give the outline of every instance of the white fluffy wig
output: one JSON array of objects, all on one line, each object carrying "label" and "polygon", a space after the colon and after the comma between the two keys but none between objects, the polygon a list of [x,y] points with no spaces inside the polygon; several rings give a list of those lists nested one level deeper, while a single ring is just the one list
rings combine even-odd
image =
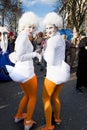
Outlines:
[{"label": "white fluffy wig", "polygon": [[8,33],[9,32],[7,28],[4,26],[5,27],[1,26],[0,26],[0,32],[2,33],[7,32]]},{"label": "white fluffy wig", "polygon": [[54,25],[59,28],[62,28],[63,26],[63,20],[61,16],[54,12],[49,12],[51,13],[48,13],[45,17],[43,21],[43,25],[46,27],[48,25]]},{"label": "white fluffy wig", "polygon": [[22,32],[20,31],[25,30],[23,29],[27,26],[32,26],[32,24],[35,28],[36,30],[38,27],[38,17],[32,12],[27,12],[23,14],[19,20],[18,28],[18,32]]}]

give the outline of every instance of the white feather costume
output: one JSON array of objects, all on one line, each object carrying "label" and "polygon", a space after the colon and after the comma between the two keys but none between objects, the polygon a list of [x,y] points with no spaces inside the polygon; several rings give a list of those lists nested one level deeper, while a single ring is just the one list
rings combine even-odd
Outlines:
[{"label": "white feather costume", "polygon": [[25,82],[30,79],[35,75],[34,71],[33,60],[34,57],[40,57],[38,56],[40,55],[35,52],[33,52],[33,48],[32,44],[29,39],[28,33],[24,31],[23,31],[26,26],[28,26],[32,25],[36,27],[37,27],[37,20],[34,14],[31,13],[33,12],[28,12],[26,13],[20,18],[19,23],[19,32],[20,32],[15,42],[15,52],[12,53],[9,57],[11,61],[15,63],[15,66],[14,67],[6,65],[7,71],[8,69],[9,74],[13,81],[20,82],[24,83]]},{"label": "white feather costume", "polygon": [[56,35],[51,37],[51,38],[48,39],[47,43],[47,47],[44,54],[44,59],[46,60],[47,64],[47,71],[46,78],[52,81],[57,84],[63,83],[69,80],[70,74],[70,68],[68,64],[64,62],[65,56],[65,43],[60,34],[58,32]]},{"label": "white feather costume", "polygon": [[[70,74],[70,66],[66,63],[65,63],[64,59],[65,61],[65,43],[62,37],[59,33],[56,33],[47,40],[47,45],[46,49],[44,53],[44,59],[46,60],[47,64],[47,71],[46,78],[51,81],[52,81],[57,84],[60,84],[65,82],[69,80]],[[54,26],[58,28],[58,29],[62,27],[63,23],[61,16],[58,15],[54,12],[50,12],[52,13],[47,14],[43,22],[43,24],[45,27],[45,28],[49,25],[56,25]]]},{"label": "white feather costume", "polygon": [[[34,71],[33,62],[32,57],[33,59],[33,47],[31,43],[28,39],[28,35],[23,32],[21,32],[17,38],[15,44],[15,55],[14,53],[15,57],[16,61],[17,61],[14,67],[12,67],[10,65],[10,67],[7,65],[6,66],[7,69],[10,75],[10,76],[14,81],[19,82],[24,82],[28,80],[30,78],[34,76]],[[26,54],[29,53],[31,54],[31,59],[30,59],[27,61],[21,62],[23,61],[19,60],[23,54]],[[10,68],[11,67],[11,70],[10,69]]]}]

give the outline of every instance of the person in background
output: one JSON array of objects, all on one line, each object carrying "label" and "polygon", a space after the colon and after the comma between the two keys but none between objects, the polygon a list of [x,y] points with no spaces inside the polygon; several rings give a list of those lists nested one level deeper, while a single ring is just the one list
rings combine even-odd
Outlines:
[{"label": "person in background", "polygon": [[78,54],[78,63],[76,75],[77,76],[76,89],[77,91],[82,93],[83,91],[82,92],[82,87],[83,85],[86,89],[87,87],[87,39],[86,34],[82,31],[80,34],[80,42],[78,46],[79,51]]},{"label": "person in background", "polygon": [[36,43],[36,49],[39,49],[41,52],[41,43],[43,40],[43,32],[39,32],[37,35],[37,37],[35,41]]},{"label": "person in background", "polygon": [[14,65],[9,59],[9,55],[12,51],[11,45],[8,39],[8,36],[9,32],[7,28],[8,27],[2,26],[0,26],[0,81],[10,81],[11,79],[8,74],[5,66],[6,64],[14,66],[12,65]]},{"label": "person in background", "polygon": [[16,38],[13,32],[11,30],[8,35],[8,39],[11,45],[12,51],[14,51],[15,41]]},{"label": "person in background", "polygon": [[31,35],[30,34],[29,39],[31,42],[33,46],[33,51],[37,50],[36,49],[36,44],[34,40],[33,35]]},{"label": "person in background", "polygon": [[44,56],[43,55],[46,48],[46,44],[47,38],[45,35],[45,33],[42,41],[41,44],[41,56],[42,56],[41,60],[40,71],[42,71],[46,69],[46,61],[44,60]]},{"label": "person in background", "polygon": [[[38,32],[35,37],[34,40],[34,42],[36,46],[36,50],[41,56],[42,47],[41,49],[41,44],[43,40],[43,32]],[[35,59],[35,63],[38,65],[40,65],[40,63],[36,57]]]},{"label": "person in background", "polygon": [[70,43],[70,64],[71,70],[73,67],[75,59],[76,61],[77,56],[78,46],[79,40],[77,31],[74,29],[73,32],[73,36]]},{"label": "person in background", "polygon": [[60,117],[61,104],[59,98],[59,96],[62,90],[64,83],[64,82],[68,81],[68,80],[70,76],[70,68],[68,64],[64,62],[65,58],[65,43],[62,37],[58,31],[58,29],[62,27],[62,21],[63,23],[61,16],[54,12],[50,12],[52,13],[48,13],[45,17],[43,23],[46,30],[46,34],[48,38],[46,48],[44,52],[44,58],[47,64],[47,70],[45,80],[44,79],[44,84],[42,92],[42,98],[44,107],[44,111],[46,123],[46,125],[39,130],[53,130],[55,128],[53,124],[52,123],[52,106],[51,101],[52,99],[54,110],[54,119],[55,123],[59,125],[62,121]]},{"label": "person in background", "polygon": [[[32,124],[36,124],[36,122],[32,120],[32,117],[35,109],[37,96],[37,79],[36,75],[34,71],[33,59],[34,57],[38,57],[40,60],[40,55],[36,52],[34,51],[33,53],[33,46],[30,40],[29,41],[29,36],[33,35],[33,33],[37,30],[38,26],[38,17],[32,12],[25,12],[21,17],[19,20],[18,29],[18,36],[15,42],[15,52],[11,53],[9,56],[10,60],[14,62],[15,64],[15,66],[13,67],[6,65],[7,71],[8,69],[9,74],[13,81],[18,82],[19,82],[19,84],[24,93],[24,95],[21,100],[19,104],[18,110],[14,118],[15,123],[17,123],[22,120],[24,119],[24,130],[28,130],[34,125]],[[24,110],[27,105],[27,111],[28,112],[24,113]]]},{"label": "person in background", "polygon": [[68,62],[68,57],[70,54],[70,43],[67,39],[67,36],[65,35],[63,35],[63,37],[65,41],[65,63],[66,61],[68,64],[69,60]]}]

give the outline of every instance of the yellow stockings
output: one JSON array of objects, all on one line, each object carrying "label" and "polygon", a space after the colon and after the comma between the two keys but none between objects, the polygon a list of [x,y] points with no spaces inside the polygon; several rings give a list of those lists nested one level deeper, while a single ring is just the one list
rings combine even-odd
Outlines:
[{"label": "yellow stockings", "polygon": [[48,80],[49,79],[45,79],[44,82],[43,90],[42,95],[43,103],[44,105],[44,109],[46,121],[46,126],[52,126],[52,121],[51,123],[52,117],[52,109],[51,100],[52,100],[54,107],[54,115],[56,119],[60,119],[60,107],[61,105],[60,104],[59,95],[62,89],[63,85],[64,84],[57,85],[53,82]]},{"label": "yellow stockings", "polygon": [[25,107],[26,107],[27,104],[27,115],[26,120],[30,120],[31,119],[35,108],[37,95],[37,79],[35,75],[33,78],[24,83],[20,83],[20,85],[23,91],[24,91],[24,95],[20,102],[18,110],[17,115],[20,115],[18,116],[22,115],[23,112]]}]

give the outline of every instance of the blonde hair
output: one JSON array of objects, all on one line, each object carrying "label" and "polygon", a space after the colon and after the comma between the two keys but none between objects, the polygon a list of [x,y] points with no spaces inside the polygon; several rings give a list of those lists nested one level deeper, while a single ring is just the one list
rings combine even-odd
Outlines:
[{"label": "blonde hair", "polygon": [[22,32],[20,31],[25,30],[23,29],[27,26],[33,25],[35,28],[36,30],[38,27],[38,17],[32,12],[27,12],[23,14],[19,20],[18,27],[18,32]]},{"label": "blonde hair", "polygon": [[54,25],[59,28],[62,28],[63,26],[63,21],[61,16],[54,12],[50,12],[52,13],[48,13],[45,17],[43,21],[43,25],[46,27],[48,25]]}]

